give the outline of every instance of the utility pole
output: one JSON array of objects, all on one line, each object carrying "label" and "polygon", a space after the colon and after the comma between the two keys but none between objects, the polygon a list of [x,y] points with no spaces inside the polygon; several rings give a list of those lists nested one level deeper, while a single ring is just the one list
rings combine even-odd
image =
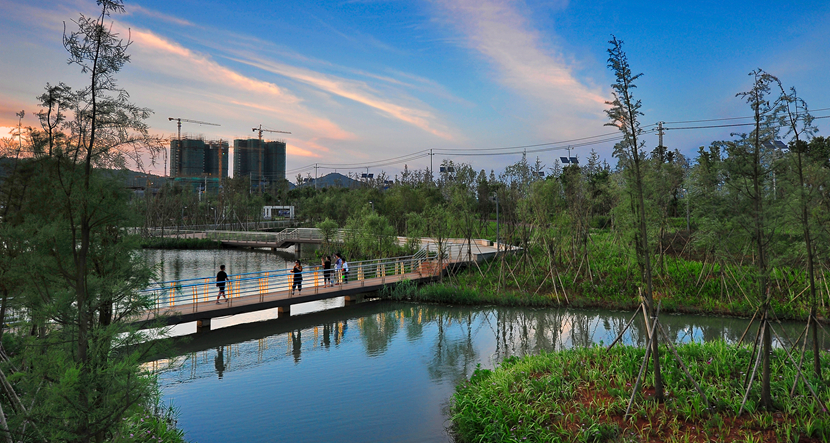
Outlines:
[{"label": "utility pole", "polygon": [[19,117],[18,127],[18,131],[19,147],[18,156],[20,155],[19,154],[22,150],[22,126],[21,128],[22,119],[25,115],[25,110],[21,110],[20,112],[15,115]]},{"label": "utility pole", "polygon": [[317,185],[318,175],[318,165],[316,162],[314,166],[315,172],[315,189],[318,189],[318,183]]},{"label": "utility pole", "polygon": [[663,126],[664,122],[659,120],[658,125],[658,131],[659,139],[658,146],[663,147],[663,140],[664,130]]},{"label": "utility pole", "polygon": [[431,147],[430,152],[430,178],[432,181],[433,173],[433,150]]}]

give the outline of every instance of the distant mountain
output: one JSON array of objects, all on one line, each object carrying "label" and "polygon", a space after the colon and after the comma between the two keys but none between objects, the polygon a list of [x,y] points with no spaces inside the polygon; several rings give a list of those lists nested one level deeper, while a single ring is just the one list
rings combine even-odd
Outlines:
[{"label": "distant mountain", "polygon": [[[330,173],[316,179],[316,184],[318,188],[331,187],[337,187],[348,188],[359,187],[363,185],[360,181],[354,180],[340,173]],[[315,186],[315,179],[312,179],[298,186],[293,183],[290,184],[290,189],[308,186]]]}]

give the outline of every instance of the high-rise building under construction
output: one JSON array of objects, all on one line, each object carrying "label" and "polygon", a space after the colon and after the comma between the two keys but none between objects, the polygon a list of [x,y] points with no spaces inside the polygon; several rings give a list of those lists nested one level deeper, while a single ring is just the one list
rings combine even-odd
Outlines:
[{"label": "high-rise building under construction", "polygon": [[280,182],[285,179],[286,169],[286,143],[282,141],[267,141],[256,139],[235,139],[234,144],[234,164],[233,173],[234,177],[250,177],[251,182],[257,186]]},{"label": "high-rise building under construction", "polygon": [[211,177],[211,178],[228,177],[229,144],[225,141],[206,141],[202,139],[192,139],[186,138],[179,140],[172,140],[170,148],[170,176],[176,178]]}]

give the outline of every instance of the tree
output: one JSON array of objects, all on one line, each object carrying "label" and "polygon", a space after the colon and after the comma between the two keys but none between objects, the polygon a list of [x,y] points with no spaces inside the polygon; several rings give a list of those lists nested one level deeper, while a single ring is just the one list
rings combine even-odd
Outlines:
[{"label": "tree", "polygon": [[63,43],[69,54],[69,63],[79,67],[90,83],[72,93],[67,86],[51,87],[40,98],[43,110],[40,114],[49,151],[35,150],[36,158],[24,162],[25,167],[7,179],[9,187],[21,192],[3,203],[18,202],[15,216],[1,221],[27,241],[26,254],[13,257],[28,272],[19,299],[28,314],[26,321],[32,334],[19,334],[19,346],[11,351],[18,372],[13,381],[22,401],[15,414],[9,421],[17,440],[34,439],[52,441],[103,441],[121,426],[123,415],[152,395],[152,379],[144,377],[139,364],[148,347],[140,345],[142,335],[130,328],[126,322],[149,307],[152,301],[138,291],[147,285],[152,271],[132,252],[136,247],[126,239],[125,226],[129,213],[123,188],[94,169],[98,166],[123,166],[152,142],[144,122],[151,112],[130,102],[128,93],[118,86],[114,76],[128,61],[129,38],[125,42],[107,22],[111,14],[125,11],[122,0],[96,0],[101,14],[74,20],[77,30],[64,35]]},{"label": "tree", "polygon": [[[813,245],[813,230],[811,226],[810,208],[815,202],[815,197],[818,187],[808,185],[813,181],[810,176],[823,175],[819,165],[811,165],[809,151],[810,145],[807,141],[818,130],[812,124],[813,118],[808,109],[806,102],[797,95],[795,88],[791,88],[789,94],[779,81],[780,94],[775,112],[781,126],[786,129],[786,134],[792,136],[790,158],[792,159],[791,169],[795,174],[784,174],[785,178],[791,178],[793,188],[797,190],[796,206],[797,220],[801,226],[802,234],[804,239],[807,262],[807,274],[810,293],[810,315],[807,325],[816,320],[818,302],[817,297],[815,273],[815,249]],[[821,381],[821,370],[817,328],[814,324],[812,332],[814,363],[814,372],[817,378]]]},{"label": "tree", "polygon": [[[635,225],[635,246],[638,263],[643,284],[644,302],[650,317],[654,317],[656,309],[654,305],[651,257],[646,220],[643,181],[644,142],[638,138],[642,133],[638,117],[643,115],[641,111],[641,101],[633,97],[633,91],[636,87],[635,82],[642,74],[633,74],[626,55],[622,47],[623,42],[612,35],[611,47],[608,51],[608,66],[615,74],[615,81],[612,85],[614,100],[605,103],[612,107],[605,111],[611,121],[605,125],[617,127],[622,133],[623,139],[615,148],[614,154],[625,167],[624,171],[627,179]],[[662,402],[664,395],[659,360],[659,349],[656,338],[651,341],[654,365],[655,398]]]},{"label": "tree", "polygon": [[771,297],[769,289],[769,261],[768,248],[773,239],[775,222],[778,212],[771,209],[775,201],[774,190],[767,184],[774,171],[774,153],[762,143],[771,139],[774,135],[771,117],[772,107],[767,100],[772,85],[778,82],[778,79],[758,68],[749,74],[753,80],[753,87],[748,91],[739,93],[735,96],[743,98],[753,111],[754,129],[750,134],[740,134],[735,143],[729,145],[728,157],[725,162],[726,182],[734,197],[732,218],[743,228],[754,250],[754,267],[757,296],[760,303],[759,311],[761,315],[762,345],[762,384],[761,403],[764,407],[772,408],[772,401],[770,387],[770,355],[772,351],[771,330],[768,324],[772,312],[770,305]]}]

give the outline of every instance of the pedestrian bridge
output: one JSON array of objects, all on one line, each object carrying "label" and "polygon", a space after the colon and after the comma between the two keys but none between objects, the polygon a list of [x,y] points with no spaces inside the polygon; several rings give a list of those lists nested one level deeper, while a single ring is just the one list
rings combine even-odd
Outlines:
[{"label": "pedestrian bridge", "polygon": [[333,285],[326,285],[322,266],[306,266],[302,273],[302,291],[291,292],[295,277],[289,269],[230,275],[226,287],[226,300],[216,304],[218,290],[214,276],[201,278],[154,283],[143,292],[151,297],[154,302],[153,307],[133,322],[141,327],[164,326],[197,321],[200,327],[208,327],[212,318],[276,308],[280,315],[290,314],[291,305],[345,296],[347,304],[356,301],[362,294],[379,291],[387,286],[406,280],[418,283],[435,280],[447,267],[470,264],[493,256],[499,251],[494,247],[458,239],[442,241],[443,259],[438,261],[438,244],[430,239],[422,239],[422,249],[410,256],[350,262],[348,275],[336,275],[332,268]]}]

